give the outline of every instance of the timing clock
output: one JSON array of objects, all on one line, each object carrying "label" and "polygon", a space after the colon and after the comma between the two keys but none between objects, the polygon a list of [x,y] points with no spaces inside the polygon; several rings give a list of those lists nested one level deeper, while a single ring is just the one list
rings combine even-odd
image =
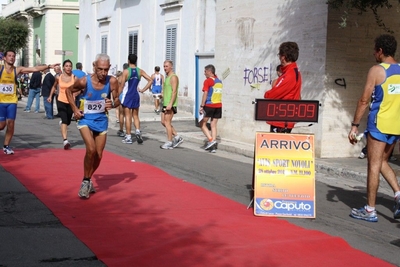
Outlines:
[{"label": "timing clock", "polygon": [[318,122],[319,106],[319,101],[313,100],[284,100],[262,99],[255,99],[255,120],[269,121],[304,122]]}]

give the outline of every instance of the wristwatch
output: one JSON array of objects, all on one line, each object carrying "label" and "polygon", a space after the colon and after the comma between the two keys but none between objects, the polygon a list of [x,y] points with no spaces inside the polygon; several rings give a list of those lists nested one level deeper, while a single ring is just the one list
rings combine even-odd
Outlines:
[{"label": "wristwatch", "polygon": [[360,124],[359,123],[357,124],[353,122],[352,121],[351,126],[359,127]]}]

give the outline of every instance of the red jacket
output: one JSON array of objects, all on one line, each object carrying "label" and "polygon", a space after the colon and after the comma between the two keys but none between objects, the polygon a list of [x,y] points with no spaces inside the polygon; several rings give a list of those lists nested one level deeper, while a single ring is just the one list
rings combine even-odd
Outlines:
[{"label": "red jacket", "polygon": [[[276,84],[272,89],[265,92],[264,97],[266,99],[291,100],[301,100],[301,81],[302,83],[301,75],[295,62],[281,68],[283,74],[279,77]],[[285,122],[272,121],[274,122],[266,122],[273,126],[278,127],[285,128]],[[294,127],[295,123],[291,122],[287,122],[286,127],[290,129]]]}]

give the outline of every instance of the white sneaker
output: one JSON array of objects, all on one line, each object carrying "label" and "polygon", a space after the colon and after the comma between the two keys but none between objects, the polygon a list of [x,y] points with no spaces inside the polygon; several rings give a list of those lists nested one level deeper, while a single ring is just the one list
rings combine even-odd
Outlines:
[{"label": "white sneaker", "polygon": [[365,158],[365,154],[362,152],[360,152],[360,154],[358,158],[360,159],[364,159]]},{"label": "white sneaker", "polygon": [[71,145],[68,140],[64,140],[63,143],[64,149],[66,150],[70,149]]},{"label": "white sneaker", "polygon": [[4,148],[3,146],[3,150],[4,154],[9,155],[15,154],[14,153],[14,152],[11,148],[7,146],[7,147]]},{"label": "white sneaker", "polygon": [[171,141],[168,141],[159,147],[162,149],[173,149],[173,143]]},{"label": "white sneaker", "polygon": [[124,139],[123,138],[122,143],[128,144],[132,144],[133,143],[132,140],[131,136],[127,136],[127,134]]}]

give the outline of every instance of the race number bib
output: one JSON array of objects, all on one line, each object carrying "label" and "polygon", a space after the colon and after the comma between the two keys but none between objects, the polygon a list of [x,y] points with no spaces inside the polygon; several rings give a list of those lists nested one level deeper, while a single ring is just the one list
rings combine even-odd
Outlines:
[{"label": "race number bib", "polygon": [[104,99],[102,100],[84,100],[84,114],[88,114],[103,113],[105,112],[105,101]]},{"label": "race number bib", "polygon": [[14,85],[12,84],[0,84],[0,94],[11,95],[15,93],[14,89]]}]

